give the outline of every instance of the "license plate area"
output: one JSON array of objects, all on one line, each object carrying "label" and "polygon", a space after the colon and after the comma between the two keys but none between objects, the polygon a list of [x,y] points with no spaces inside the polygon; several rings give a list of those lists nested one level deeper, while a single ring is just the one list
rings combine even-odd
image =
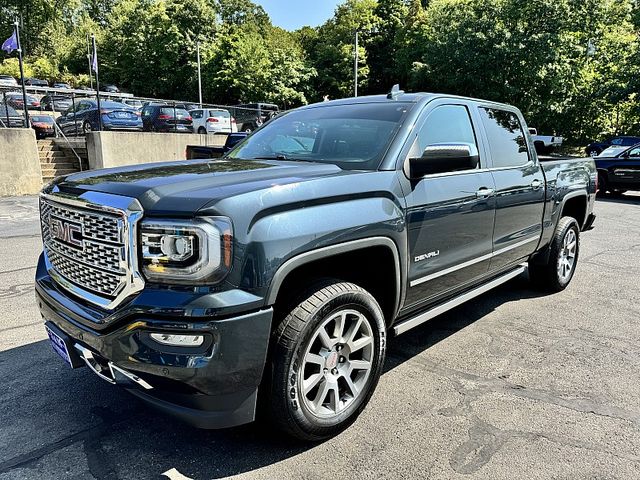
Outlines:
[{"label": "license plate area", "polygon": [[73,347],[73,341],[57,327],[51,322],[46,322],[45,326],[49,339],[51,345],[54,351],[72,368],[79,368],[85,365],[85,363],[80,357]]}]

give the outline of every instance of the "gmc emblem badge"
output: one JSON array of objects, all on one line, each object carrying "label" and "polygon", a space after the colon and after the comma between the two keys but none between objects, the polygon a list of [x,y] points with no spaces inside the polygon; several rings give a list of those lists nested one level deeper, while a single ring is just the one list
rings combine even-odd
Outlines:
[{"label": "gmc emblem badge", "polygon": [[63,220],[55,217],[50,217],[49,222],[49,226],[52,237],[65,243],[79,248],[83,248],[82,235],[82,229],[81,225]]}]

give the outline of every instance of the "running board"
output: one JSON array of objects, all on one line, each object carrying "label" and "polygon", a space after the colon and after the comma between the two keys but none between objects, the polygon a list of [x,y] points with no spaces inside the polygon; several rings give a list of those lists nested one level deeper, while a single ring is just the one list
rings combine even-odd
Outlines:
[{"label": "running board", "polygon": [[521,264],[515,269],[491,281],[452,299],[414,317],[404,321],[393,327],[395,335],[399,335],[453,308],[498,286],[510,280],[524,272],[526,269],[526,264]]}]

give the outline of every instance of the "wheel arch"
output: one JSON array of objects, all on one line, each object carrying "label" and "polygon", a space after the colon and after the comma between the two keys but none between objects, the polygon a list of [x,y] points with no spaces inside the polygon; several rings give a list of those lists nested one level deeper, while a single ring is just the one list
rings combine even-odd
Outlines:
[{"label": "wheel arch", "polygon": [[[320,248],[299,254],[283,263],[274,274],[266,296],[266,305],[277,305],[283,301],[284,293],[290,294],[291,289],[300,290],[305,280],[333,276],[339,279],[356,283],[370,292],[381,305],[388,325],[392,323],[398,312],[401,300],[401,291],[402,287],[400,257],[398,247],[391,238],[379,236],[355,240]],[[369,259],[369,263],[362,263],[370,269],[358,270],[349,267],[354,263]],[[380,260],[377,264],[370,256]],[[387,288],[392,281],[392,288]],[[382,279],[382,283],[377,282]]]},{"label": "wheel arch", "polygon": [[585,224],[587,216],[588,204],[587,194],[583,192],[573,192],[567,194],[563,199],[559,211],[559,215],[557,220],[555,223],[555,230],[561,218],[565,216],[570,216],[576,219],[581,229]]}]

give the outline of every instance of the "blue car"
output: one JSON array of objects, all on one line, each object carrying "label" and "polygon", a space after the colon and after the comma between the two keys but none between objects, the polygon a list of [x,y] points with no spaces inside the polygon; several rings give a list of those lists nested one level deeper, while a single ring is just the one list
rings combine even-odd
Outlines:
[{"label": "blue car", "polygon": [[[78,101],[56,120],[63,133],[73,135],[99,130],[99,122],[97,101],[93,99],[83,99]],[[119,102],[109,101],[100,101],[100,114],[103,130],[119,130],[142,131],[143,124],[140,114],[136,109]]]},{"label": "blue car", "polygon": [[600,194],[605,194],[608,192],[614,194],[621,194],[628,190],[640,190],[640,143],[630,147],[610,147],[594,158],[598,174],[598,190]]},{"label": "blue car", "polygon": [[632,136],[616,136],[608,139],[602,142],[594,142],[588,145],[585,150],[587,155],[594,157],[600,154],[606,149],[610,147],[628,147],[640,143],[640,137]]}]

